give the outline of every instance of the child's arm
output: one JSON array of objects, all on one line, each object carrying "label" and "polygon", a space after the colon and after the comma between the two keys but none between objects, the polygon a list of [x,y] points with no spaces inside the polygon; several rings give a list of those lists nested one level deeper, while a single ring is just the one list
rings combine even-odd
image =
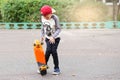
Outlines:
[{"label": "child's arm", "polygon": [[54,15],[53,18],[55,21],[55,29],[56,29],[54,34],[53,35],[54,38],[58,36],[61,31],[61,26],[60,25],[58,16]]},{"label": "child's arm", "polygon": [[43,24],[41,22],[41,41],[45,40],[44,39],[45,34]]}]

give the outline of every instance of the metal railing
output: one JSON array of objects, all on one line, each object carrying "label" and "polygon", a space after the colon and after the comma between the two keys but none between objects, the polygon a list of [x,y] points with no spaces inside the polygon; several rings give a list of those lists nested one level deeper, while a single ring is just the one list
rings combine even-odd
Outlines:
[{"label": "metal railing", "polygon": [[[60,24],[63,29],[101,29],[108,28],[106,29],[120,28],[120,21],[117,21],[116,23],[116,27],[114,27],[114,21],[109,21],[105,22],[61,22]],[[41,29],[41,23],[0,23],[0,29]]]}]

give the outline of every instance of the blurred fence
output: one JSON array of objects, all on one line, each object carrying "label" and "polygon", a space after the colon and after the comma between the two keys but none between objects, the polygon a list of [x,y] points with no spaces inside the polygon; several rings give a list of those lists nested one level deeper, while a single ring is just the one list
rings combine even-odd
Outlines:
[{"label": "blurred fence", "polygon": [[[120,28],[120,21],[115,22],[116,23],[116,27],[114,27],[114,22],[115,21],[108,21],[106,22],[61,22],[60,24],[63,29],[101,29],[108,28],[106,29]],[[41,29],[41,23],[0,23],[0,29]]]}]

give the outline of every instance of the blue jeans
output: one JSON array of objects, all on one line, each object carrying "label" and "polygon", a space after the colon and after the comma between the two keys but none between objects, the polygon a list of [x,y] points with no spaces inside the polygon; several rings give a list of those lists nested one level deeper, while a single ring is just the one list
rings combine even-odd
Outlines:
[{"label": "blue jeans", "polygon": [[46,65],[49,59],[51,53],[52,54],[54,66],[54,69],[59,68],[59,63],[57,50],[59,42],[60,42],[60,38],[56,38],[55,41],[55,43],[54,44],[50,44],[49,39],[45,38],[47,39],[45,39],[47,47],[46,48],[45,59],[46,57]]}]

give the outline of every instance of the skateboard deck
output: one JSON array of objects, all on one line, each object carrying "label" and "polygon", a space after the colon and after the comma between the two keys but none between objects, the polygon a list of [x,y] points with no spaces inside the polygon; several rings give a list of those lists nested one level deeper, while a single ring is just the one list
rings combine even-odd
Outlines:
[{"label": "skateboard deck", "polygon": [[34,51],[35,57],[39,70],[39,71],[42,76],[47,74],[47,68],[45,58],[44,51],[42,47],[42,45],[39,40],[35,40],[34,45]]}]

